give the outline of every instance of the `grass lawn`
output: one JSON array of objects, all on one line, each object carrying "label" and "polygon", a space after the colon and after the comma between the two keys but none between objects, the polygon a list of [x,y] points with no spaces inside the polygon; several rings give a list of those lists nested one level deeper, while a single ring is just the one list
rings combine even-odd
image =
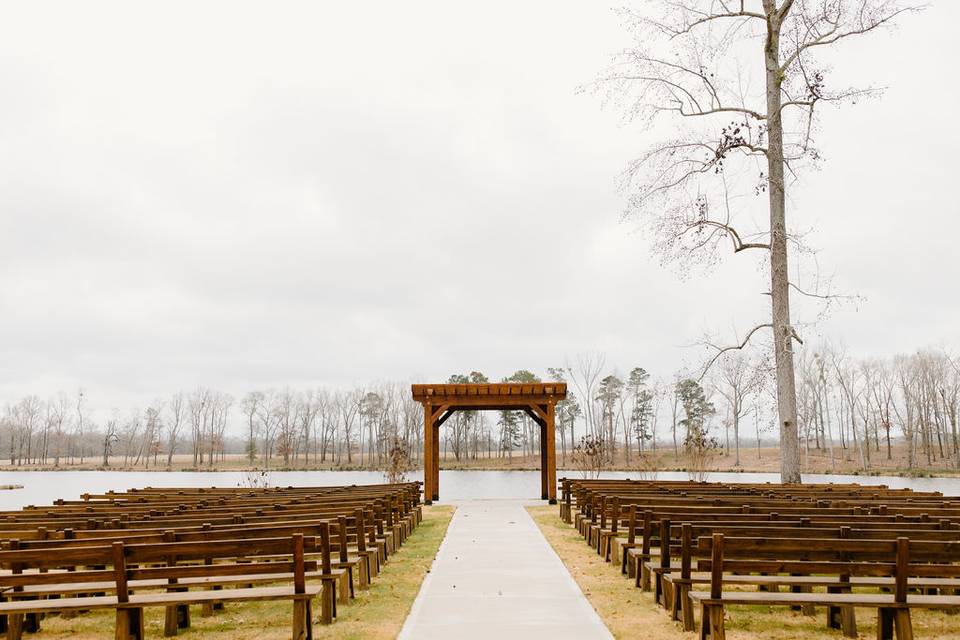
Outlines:
[{"label": "grass lawn", "polygon": [[[444,537],[455,508],[448,505],[423,506],[424,519],[422,523],[386,565],[367,591],[357,591],[355,599],[347,606],[338,608],[338,616],[334,624],[328,626],[314,625],[314,637],[344,640],[391,639],[398,634]],[[191,612],[192,628],[183,631],[176,637],[230,640],[289,639],[291,634],[292,603],[287,602],[254,602],[227,604],[227,610],[205,619],[199,615],[199,606]],[[114,631],[114,612],[96,612],[82,615],[68,620],[53,616],[44,620],[40,633],[32,635],[38,640],[65,638],[84,640],[112,638]],[[163,613],[162,608],[145,609],[146,637],[163,638]],[[315,602],[314,617],[319,616],[319,605]]]},{"label": "grass lawn", "polygon": [[[613,635],[623,639],[640,637],[659,640],[693,640],[698,636],[692,632],[684,632],[678,622],[673,622],[662,608],[654,604],[652,593],[644,593],[635,587],[632,581],[621,575],[617,566],[602,561],[599,555],[589,547],[575,529],[561,520],[557,506],[539,506],[527,508],[540,529]],[[786,607],[727,607],[726,634],[730,640],[783,640],[787,639],[840,640],[844,638],[839,630],[830,630],[825,627],[826,610],[818,608],[815,617],[805,616]],[[913,610],[912,615],[915,638],[960,640],[960,615],[949,615],[942,612]],[[876,609],[856,609],[858,632],[861,638],[876,638]]]}]

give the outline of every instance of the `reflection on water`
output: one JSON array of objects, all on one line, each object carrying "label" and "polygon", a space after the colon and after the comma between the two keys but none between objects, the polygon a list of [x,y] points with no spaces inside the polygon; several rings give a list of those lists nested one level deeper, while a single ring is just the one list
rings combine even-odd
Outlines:
[{"label": "reflection on water", "polygon": [[[205,487],[230,487],[243,485],[246,475],[242,472],[85,471],[25,472],[0,472],[0,484],[21,484],[24,489],[0,491],[0,510],[18,509],[24,506],[49,504],[58,498],[78,499],[82,493],[103,493],[110,490],[120,491],[135,487],[175,487],[182,486]],[[538,471],[452,471],[441,471],[440,496],[442,501],[491,498],[538,498],[540,489],[540,475]],[[853,482],[865,485],[886,485],[893,488],[909,488],[926,491],[940,491],[946,495],[960,496],[960,478],[911,478],[804,474],[805,482]],[[369,471],[286,471],[271,473],[270,480],[272,486],[309,486],[383,483],[382,473]],[[707,480],[730,482],[779,482],[779,475],[774,473],[722,473],[707,474]],[[654,478],[649,473],[644,476],[636,472],[603,472],[602,478]],[[656,479],[689,479],[688,474],[681,472],[657,472]],[[558,471],[558,477],[581,477],[578,472]],[[422,472],[410,474],[410,480],[422,480]]]}]

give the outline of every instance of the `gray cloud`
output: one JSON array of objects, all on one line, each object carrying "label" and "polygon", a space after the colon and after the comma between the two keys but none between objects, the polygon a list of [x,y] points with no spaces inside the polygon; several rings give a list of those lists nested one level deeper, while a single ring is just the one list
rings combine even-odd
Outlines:
[{"label": "gray cloud", "polygon": [[[128,403],[204,383],[239,393],[252,386],[338,384],[375,379],[444,378],[453,371],[480,369],[498,377],[521,367],[542,370],[580,352],[603,351],[622,371],[639,364],[664,375],[698,354],[683,347],[706,330],[744,329],[764,313],[763,275],[751,261],[729,260],[701,277],[682,280],[650,258],[644,234],[618,222],[623,203],[614,182],[627,161],[645,147],[645,135],[574,88],[593,77],[626,39],[603,3],[494,2],[471,10],[456,3],[279,3],[5,3],[0,46],[0,399],[85,386],[95,404]],[[958,95],[941,68],[960,10],[941,2],[894,33],[849,48],[849,67],[890,88],[883,99],[831,114],[824,121],[825,170],[809,176],[794,190],[790,215],[813,232],[824,270],[837,273],[837,286],[865,294],[866,305],[837,312],[815,331],[845,340],[853,353],[883,354],[956,338],[960,310],[948,293],[959,274],[954,252],[958,208],[952,187],[957,121],[925,110],[953,104]]]}]

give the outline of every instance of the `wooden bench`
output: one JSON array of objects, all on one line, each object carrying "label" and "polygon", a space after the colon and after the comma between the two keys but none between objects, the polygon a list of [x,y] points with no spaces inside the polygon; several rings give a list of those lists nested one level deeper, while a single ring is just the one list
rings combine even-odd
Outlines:
[{"label": "wooden bench", "polygon": [[[852,612],[854,607],[876,608],[878,612],[878,640],[912,639],[913,635],[910,613],[911,608],[951,608],[960,606],[960,595],[908,595],[910,576],[960,578],[960,566],[955,564],[960,557],[960,542],[912,542],[904,536],[892,541],[870,540],[768,540],[760,538],[727,538],[720,533],[698,539],[698,547],[701,552],[709,552],[710,560],[703,562],[701,568],[710,569],[710,591],[689,591],[690,601],[701,605],[700,639],[725,639],[724,607],[729,605],[820,606]],[[893,577],[893,593],[853,593],[845,585],[840,592],[812,593],[753,592],[724,590],[724,572],[742,573],[759,571],[846,576],[842,580],[848,583],[851,576]],[[791,556],[800,545],[806,548],[808,556],[818,559],[782,560],[776,558]],[[856,637],[855,623],[844,627],[844,635]],[[834,560],[819,559],[831,554]],[[911,563],[911,552],[918,561]]]},{"label": "wooden bench", "polygon": [[[692,566],[696,559],[692,540],[718,533],[728,536],[757,537],[767,540],[785,539],[777,560],[819,559],[828,560],[835,558],[831,544],[823,555],[809,549],[809,540],[821,545],[830,540],[894,540],[902,536],[912,536],[915,541],[924,540],[947,542],[957,539],[957,532],[934,529],[892,529],[888,530],[791,526],[741,526],[684,524],[677,526],[661,521],[660,531],[669,531],[668,537],[660,537],[660,561],[655,565],[649,562],[647,569],[654,577],[654,598],[670,611],[672,618],[682,620],[685,630],[693,630],[692,607],[687,596],[693,586],[710,583],[712,576],[706,572],[692,573]],[[894,578],[878,576],[862,577],[846,575],[772,575],[766,571],[751,574],[723,574],[724,583],[739,586],[752,586],[764,590],[776,591],[782,586],[799,593],[818,587],[837,592],[868,588],[884,589],[893,587]],[[921,589],[926,593],[960,588],[959,579],[927,576],[909,579],[910,588]],[[828,625],[837,626],[837,612],[828,612]],[[812,616],[814,607],[807,605],[802,609]],[[679,566],[673,559],[679,555]],[[848,614],[848,625],[853,622]]]},{"label": "wooden bench", "polygon": [[[9,617],[14,635],[38,628],[41,613],[60,612],[67,616],[79,611],[108,607],[120,597],[119,584],[108,568],[113,558],[95,554],[118,543],[136,558],[126,558],[131,572],[125,587],[136,591],[133,602],[145,597],[152,607],[162,600],[168,612],[164,631],[170,636],[189,623],[189,604],[199,604],[207,616],[224,603],[263,593],[278,598],[275,583],[289,582],[295,578],[288,551],[280,549],[270,553],[260,549],[254,558],[248,547],[260,538],[300,535],[311,541],[319,537],[323,544],[306,548],[304,579],[321,583],[309,589],[321,598],[321,622],[330,623],[336,615],[336,605],[347,603],[356,588],[366,588],[390,555],[394,554],[422,520],[419,483],[365,487],[299,488],[260,490],[234,489],[165,489],[83,496],[81,501],[58,500],[52,507],[30,507],[18,512],[0,512],[0,547],[20,554],[6,557],[7,574],[0,568],[0,595],[10,612],[0,609],[0,631]],[[217,552],[200,557],[185,557],[182,550],[192,545],[242,544],[243,554],[224,558]],[[180,553],[143,563],[141,555],[160,551]],[[43,560],[52,556],[61,560],[58,566]]]},{"label": "wooden bench", "polygon": [[[115,637],[122,640],[143,638],[143,608],[157,606],[172,608],[206,603],[285,599],[293,601],[292,637],[296,640],[312,637],[311,600],[323,591],[321,585],[306,585],[305,539],[300,533],[288,539],[270,539],[236,542],[200,543],[174,543],[170,545],[127,545],[117,541],[108,547],[65,548],[39,564],[41,569],[53,568],[64,562],[75,564],[112,564],[112,569],[69,572],[19,574],[13,589],[5,594],[7,601],[0,603],[0,614],[7,615],[7,637],[14,640],[22,637],[24,614],[111,609],[116,610]],[[276,571],[277,563],[220,564],[161,567],[138,566],[160,561],[173,555],[179,559],[201,560],[212,556],[239,556],[246,552],[291,554],[292,585],[248,588],[233,588],[214,591],[181,591],[185,586],[176,581],[188,577],[204,577],[215,583],[221,575],[245,580]],[[22,599],[17,589],[41,584],[54,585],[60,580],[69,585],[102,583],[107,576],[112,576],[112,595],[78,596],[49,599]],[[145,580],[165,580],[170,581],[163,593],[131,593],[130,585]],[[0,551],[0,561],[16,564],[36,552]]]}]

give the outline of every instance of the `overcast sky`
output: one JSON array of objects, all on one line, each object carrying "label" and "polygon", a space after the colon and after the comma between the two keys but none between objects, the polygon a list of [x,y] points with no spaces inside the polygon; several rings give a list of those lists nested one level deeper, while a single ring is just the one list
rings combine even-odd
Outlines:
[{"label": "overcast sky", "polygon": [[[617,191],[617,175],[650,141],[593,97],[576,93],[628,41],[607,2],[517,1],[451,2],[276,3],[2,2],[0,18],[0,402],[84,387],[94,406],[126,406],[203,383],[238,395],[254,387],[346,385],[374,380],[443,380],[451,373],[479,369],[496,378],[525,367],[541,373],[583,352],[602,352],[623,373],[638,364],[665,376],[700,354],[685,347],[707,330],[729,333],[748,328],[767,310],[763,278],[749,259],[730,259],[709,275],[682,279],[650,257],[643,232],[619,221],[625,197]],[[959,3],[941,0],[928,12],[902,20],[900,29],[849,46],[843,62],[869,82],[890,86],[884,98],[827,114],[819,141],[828,161],[792,191],[789,216],[814,230],[822,269],[836,275],[835,286],[865,296],[865,303],[838,311],[814,331],[845,343],[853,355],[881,355],[958,342],[958,134],[956,69]]]}]

